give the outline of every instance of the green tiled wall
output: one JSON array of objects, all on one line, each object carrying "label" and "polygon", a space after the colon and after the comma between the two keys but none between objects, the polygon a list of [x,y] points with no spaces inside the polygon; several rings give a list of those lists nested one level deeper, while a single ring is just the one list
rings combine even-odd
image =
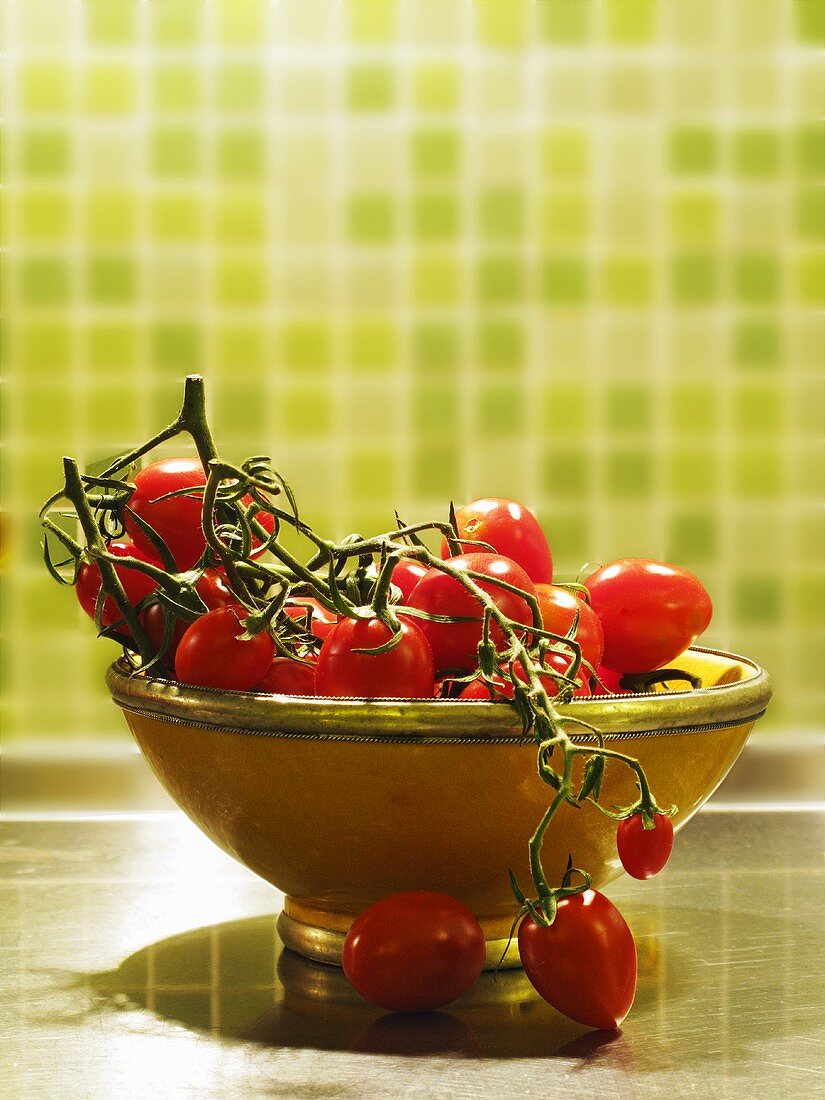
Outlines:
[{"label": "green tiled wall", "polygon": [[3,227],[5,251],[3,731],[9,738],[125,735],[100,680],[113,648],[95,641],[71,594],[55,588],[40,565],[34,512],[56,481],[63,452],[94,462],[144,436],[172,415],[186,371],[207,374],[218,436],[236,457],[269,449],[294,484],[310,517],[331,534],[386,526],[396,506],[406,518],[443,513],[448,502],[483,494],[513,495],[534,504],[551,535],[560,575],[572,576],[581,563],[625,555],[665,556],[699,572],[714,596],[717,612],[707,641],[754,655],[774,672],[779,695],[764,729],[777,733],[821,727],[823,712],[823,255],[823,6],[817,0],[151,0],[3,0]]}]

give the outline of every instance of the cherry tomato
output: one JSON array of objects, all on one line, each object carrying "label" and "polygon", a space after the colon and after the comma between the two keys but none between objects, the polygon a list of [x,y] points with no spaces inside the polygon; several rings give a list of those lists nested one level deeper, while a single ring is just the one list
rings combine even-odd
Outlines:
[{"label": "cherry tomato", "polygon": [[[569,675],[572,656],[551,651],[545,654],[544,665],[554,669],[563,675]],[[549,698],[553,698],[558,694],[559,686],[555,680],[547,673],[542,671],[539,663],[535,662],[534,667],[539,673],[539,677]],[[577,696],[589,694],[589,689],[581,669],[572,695]],[[516,676],[527,684],[527,675],[519,661],[515,665]]]},{"label": "cherry tomato", "polygon": [[[86,614],[94,620],[97,599],[102,585],[102,580],[98,564],[84,563],[79,568],[75,589],[79,603]],[[136,606],[155,589],[156,584],[154,580],[137,569],[116,565],[115,570],[131,606]],[[116,557],[132,557],[160,567],[160,563],[128,541],[116,541],[108,544],[107,550]],[[104,601],[101,617],[102,627],[108,627],[121,620],[122,616],[113,597],[107,596]],[[128,628],[123,624],[124,633],[128,633]]]},{"label": "cherry tomato", "polygon": [[315,670],[313,666],[293,660],[289,658],[276,657],[264,677],[256,687],[256,691],[274,694],[301,695],[315,695]]},{"label": "cherry tomato", "polygon": [[308,609],[311,613],[310,628],[313,635],[321,640],[325,639],[338,623],[338,615],[324,607],[319,601],[312,597],[296,596],[290,598],[284,608],[285,613],[298,622],[302,627],[305,623]]},{"label": "cherry tomato", "polygon": [[553,585],[536,584],[536,593],[544,629],[564,637],[571,627],[578,609],[579,617],[575,639],[581,647],[583,660],[587,661],[595,668],[601,661],[604,643],[602,625],[597,615],[588,604],[567,589]]},{"label": "cherry tomato", "polygon": [[[472,699],[491,700],[490,690],[483,679],[472,680],[457,696],[462,699]],[[572,657],[560,653],[548,652],[545,657],[545,665],[554,669],[567,676]],[[514,689],[510,680],[497,676],[492,676],[495,693],[492,698],[506,698],[511,700],[514,696]],[[548,696],[553,699],[558,693],[558,684],[536,661],[533,666],[539,674],[539,678]],[[577,678],[577,686],[573,691],[574,696],[589,694],[589,690],[583,678]],[[520,662],[515,662],[516,677],[524,683],[528,683],[527,676]]]},{"label": "cherry tomato", "polygon": [[[195,586],[196,590],[209,611],[233,603],[235,598],[227,585],[225,575],[217,569],[206,569]],[[152,645],[154,652],[158,653],[163,641],[165,614],[163,606],[158,602],[149,606],[143,614],[142,623]],[[167,647],[162,656],[172,660],[182,637],[190,623],[182,619],[178,619]]]},{"label": "cherry tomato", "polygon": [[458,698],[465,700],[474,700],[492,701],[499,698],[513,699],[514,691],[512,684],[498,676],[493,676],[492,681],[494,688],[493,694],[484,679],[480,678],[472,681],[460,691]]},{"label": "cherry tomato", "polygon": [[623,673],[606,668],[603,664],[596,667],[596,674],[599,681],[594,683],[594,687],[593,694],[597,695],[616,694],[631,694],[621,686],[620,681]]},{"label": "cherry tomato", "polygon": [[[134,479],[135,490],[128,503],[128,508],[151,526],[167,545],[179,569],[183,570],[191,568],[201,556],[206,546],[202,525],[202,500],[199,495],[175,497],[164,500],[157,499],[180,489],[196,489],[206,484],[206,475],[200,461],[195,458],[184,457],[159,460],[145,467],[137,473]],[[151,541],[139,527],[127,510],[124,519],[126,529],[135,544],[149,554],[157,554]],[[270,534],[274,529],[274,516],[262,511],[257,518]],[[251,498],[245,497],[243,502],[248,504]]]},{"label": "cherry tomato", "polygon": [[[454,578],[434,568],[417,584],[408,600],[408,605],[432,614],[468,617],[472,622],[441,623],[420,619],[415,621],[430,643],[437,671],[472,671],[478,664],[478,647],[483,631],[482,607],[479,601]],[[473,553],[447,559],[457,570],[477,572],[515,586],[531,595],[536,594],[533,582],[518,564],[500,555]],[[525,599],[494,584],[481,581],[478,585],[492,597],[499,609],[513,621],[528,624],[532,623],[532,613]],[[491,639],[496,646],[503,642],[503,633],[494,623],[491,630]]]},{"label": "cherry tomato", "polygon": [[518,932],[519,953],[525,972],[538,993],[556,1009],[581,1024],[600,1029],[616,1029],[630,1010],[635,994],[637,975],[637,957],[632,933],[617,908],[600,892],[590,889],[559,901],[556,915],[551,927],[538,926],[529,915],[523,919]]},{"label": "cherry tomato", "polygon": [[650,671],[668,663],[685,650],[708,626],[713,611],[710,597],[697,578],[688,572],[670,564],[644,559],[620,559],[603,567],[586,580],[593,609],[601,620],[604,633],[604,652],[602,663],[609,668],[625,673]]},{"label": "cherry tomato", "polygon": [[658,874],[666,864],[672,851],[674,831],[671,819],[663,814],[655,814],[653,818],[654,824],[653,829],[645,829],[641,813],[637,813],[620,821],[617,830],[617,848],[623,867],[628,874],[637,879],[648,879]]},{"label": "cherry tomato", "polygon": [[[521,503],[503,498],[483,498],[471,502],[458,509],[456,516],[459,535],[487,543],[499,554],[517,563],[535,583],[551,583],[553,574],[552,556],[546,537],[534,514]],[[450,555],[447,540],[442,540],[441,557],[447,559]],[[461,546],[465,553],[477,553],[481,548],[469,544]]]},{"label": "cherry tomato", "polygon": [[195,589],[208,610],[213,610],[219,607],[226,606],[234,602],[235,598],[228,586],[225,574],[219,568],[205,569],[202,575],[195,585]]},{"label": "cherry tomato", "polygon": [[[429,571],[428,567],[413,559],[401,558],[392,570],[391,583],[401,591],[401,602],[406,603],[413,590],[418,583]],[[377,577],[379,570],[377,565],[373,564],[367,571],[368,576]]]},{"label": "cherry tomato", "polygon": [[247,640],[242,639],[247,612],[241,605],[231,604],[208,612],[189,625],[183,634],[175,655],[175,674],[181,682],[201,686],[243,691],[250,690],[261,681],[271,664],[275,653],[275,643],[268,633],[262,632]]},{"label": "cherry tomato", "polygon": [[372,654],[356,651],[380,646],[391,638],[390,629],[377,618],[363,619],[344,618],[336,625],[322,645],[318,658],[315,684],[316,694],[325,696],[367,698],[432,698],[434,693],[434,673],[432,653],[424,635],[411,621],[401,622],[402,636],[395,646],[384,653]]},{"label": "cherry tomato", "polygon": [[486,954],[484,934],[478,921],[466,907],[449,895],[428,891],[413,891],[393,895],[376,902],[361,913],[351,927],[344,942],[342,964],[347,979],[365,999],[391,1012],[421,1012],[437,1008],[456,1000],[472,986],[480,975]]}]

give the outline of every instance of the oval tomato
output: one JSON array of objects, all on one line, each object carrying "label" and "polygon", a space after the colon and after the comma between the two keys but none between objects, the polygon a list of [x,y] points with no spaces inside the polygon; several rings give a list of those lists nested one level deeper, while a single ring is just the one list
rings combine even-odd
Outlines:
[{"label": "oval tomato", "polygon": [[[478,665],[478,645],[482,638],[483,628],[482,608],[478,600],[454,578],[434,568],[417,585],[408,600],[408,605],[431,614],[467,617],[467,622],[442,623],[416,618],[416,623],[429,642],[437,671],[471,671]],[[535,586],[521,566],[501,555],[474,553],[448,559],[450,565],[463,572],[472,571],[499,579],[535,596]],[[479,586],[492,597],[497,607],[507,616],[516,622],[528,624],[532,623],[532,613],[525,599],[492,583],[479,581]],[[492,624],[491,639],[498,647],[503,641],[503,634],[497,625]]]},{"label": "oval tomato", "polygon": [[536,584],[536,593],[544,629],[564,637],[572,626],[577,609],[579,616],[575,639],[581,647],[583,659],[596,668],[601,660],[604,644],[603,629],[598,616],[588,604],[569,590],[555,585]]},{"label": "oval tomato", "polygon": [[315,670],[313,666],[284,657],[276,657],[264,677],[254,690],[265,693],[310,696],[315,694]]},{"label": "oval tomato", "polygon": [[242,639],[247,611],[240,605],[232,604],[208,612],[189,625],[183,634],[175,655],[175,672],[179,681],[193,685],[242,691],[251,690],[261,681],[272,663],[275,652],[275,643],[268,633],[264,631],[247,640]]},{"label": "oval tomato", "polygon": [[665,665],[685,650],[707,627],[712,617],[712,604],[708,594],[698,579],[687,571],[663,562],[628,558],[613,562],[601,568],[586,581],[593,609],[601,620],[604,633],[604,651],[602,662],[606,667],[622,673],[646,672]]},{"label": "oval tomato", "polygon": [[655,814],[653,818],[654,825],[653,829],[645,829],[641,813],[637,813],[620,821],[617,830],[617,848],[624,870],[634,878],[642,880],[650,878],[658,874],[667,863],[672,850],[674,833],[672,820],[664,814]]},{"label": "oval tomato", "polygon": [[630,1010],[635,994],[637,975],[637,957],[632,933],[617,908],[600,892],[590,889],[559,901],[556,915],[551,927],[540,926],[527,915],[519,927],[518,942],[521,961],[528,978],[541,996],[560,1012],[581,1024],[600,1029],[616,1029]]},{"label": "oval tomato", "polygon": [[[495,552],[517,563],[535,583],[552,583],[552,556],[546,537],[534,514],[521,503],[504,498],[483,498],[470,502],[456,511],[456,518],[459,535],[490,544]],[[441,555],[444,560],[451,555],[446,538],[442,540]],[[469,544],[461,547],[465,553],[479,552],[481,548]]]},{"label": "oval tomato", "polygon": [[342,964],[347,979],[365,999],[391,1012],[423,1012],[443,1006],[457,999],[473,985],[480,975],[486,955],[484,934],[478,921],[466,907],[449,895],[428,891],[413,891],[393,895],[376,902],[361,913],[351,927],[344,942]]},{"label": "oval tomato", "polygon": [[[97,600],[102,584],[101,572],[98,565],[84,562],[79,568],[75,589],[78,601],[86,614],[94,620]],[[115,570],[131,605],[136,606],[156,588],[156,582],[138,569],[116,565]],[[160,567],[160,563],[128,541],[115,541],[107,545],[108,552],[117,557],[132,557]],[[122,616],[113,597],[107,596],[104,600],[101,617],[102,627],[112,627]],[[128,628],[123,624],[124,633],[128,633]]]},{"label": "oval tomato", "polygon": [[385,643],[391,636],[390,629],[378,618],[360,619],[344,618],[336,625],[322,644],[317,663],[315,682],[315,694],[336,697],[375,698],[433,698],[435,681],[432,653],[424,635],[412,622],[401,622],[402,637],[392,649],[380,654],[363,653],[356,650],[375,648]]},{"label": "oval tomato", "polygon": [[[200,495],[173,497],[165,500],[158,499],[181,489],[198,489],[206,484],[206,474],[198,458],[184,457],[158,460],[145,467],[134,476],[135,490],[129,501],[124,517],[125,527],[135,544],[149,554],[157,553],[151,541],[143,532],[130,514],[130,510],[150,525],[166,544],[180,570],[190,569],[198,560],[207,546],[202,526],[202,499]],[[265,529],[271,534],[274,529],[274,518],[270,513],[260,512],[257,517]],[[251,498],[246,496],[243,503],[249,504]]]}]

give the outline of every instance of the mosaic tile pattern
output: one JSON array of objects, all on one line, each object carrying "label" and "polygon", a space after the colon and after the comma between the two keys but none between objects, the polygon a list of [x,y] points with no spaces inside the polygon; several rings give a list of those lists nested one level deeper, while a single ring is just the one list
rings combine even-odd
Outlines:
[{"label": "mosaic tile pattern", "polygon": [[4,0],[4,207],[6,331],[3,498],[7,514],[3,620],[3,730],[10,738],[125,735],[100,681],[113,647],[95,641],[72,596],[54,587],[40,566],[35,508],[57,481],[61,453],[96,462],[144,436],[172,416],[185,372],[208,376],[217,433],[235,457],[268,449],[295,485],[309,518],[332,534],[385,527],[395,507],[416,520],[479,494],[507,494],[533,503],[551,536],[560,575],[572,577],[581,563],[630,554],[670,558],[698,572],[714,595],[716,615],[707,641],[754,655],[773,671],[779,692],[766,731],[821,729],[823,710],[822,446],[823,300],[823,6],[816,0],[212,0]]}]

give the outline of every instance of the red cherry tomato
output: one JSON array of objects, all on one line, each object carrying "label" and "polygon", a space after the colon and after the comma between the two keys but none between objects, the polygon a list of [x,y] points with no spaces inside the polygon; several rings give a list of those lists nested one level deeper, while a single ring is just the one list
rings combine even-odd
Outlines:
[{"label": "red cherry tomato", "polygon": [[[479,699],[489,701],[496,698],[512,699],[515,691],[510,680],[495,675],[492,679],[495,693],[491,696],[490,689],[482,678],[472,681],[457,696],[462,699]],[[545,666],[554,669],[567,676],[572,657],[560,653],[548,652],[545,657]],[[539,674],[539,678],[548,696],[553,699],[558,694],[559,686],[556,681],[535,662],[534,667]],[[577,686],[573,691],[574,696],[589,694],[589,690],[583,679],[577,679]],[[515,662],[515,670],[517,678],[526,684],[529,680],[520,662]]]},{"label": "red cherry tomato", "polygon": [[315,695],[315,670],[313,666],[296,661],[289,658],[275,657],[267,673],[256,687],[256,691],[274,694],[301,695]]},{"label": "red cherry tomato", "polygon": [[594,683],[594,689],[593,694],[597,695],[616,694],[631,694],[621,686],[620,681],[623,673],[614,671],[605,667],[604,665],[600,665],[595,669],[599,681]]},{"label": "red cherry tomato", "polygon": [[160,652],[163,640],[165,621],[165,610],[161,604],[155,603],[148,607],[144,613],[141,621],[149,639],[153,652],[165,658],[171,663],[183,636],[190,623],[181,619],[177,619],[170,639],[163,653]]},{"label": "red cherry tomato", "polygon": [[241,605],[231,604],[208,612],[189,625],[182,636],[175,655],[175,672],[178,680],[188,684],[233,690],[245,691],[253,689],[262,679],[271,665],[275,652],[275,643],[268,633],[262,632],[247,640],[242,639],[247,612]]},{"label": "red cherry tomato", "polygon": [[429,568],[420,562],[409,559],[401,559],[394,568],[392,574],[392,584],[398,587],[402,594],[402,602],[406,602],[421,579],[429,573]]},{"label": "red cherry tomato", "polygon": [[200,579],[196,582],[195,589],[208,610],[214,610],[219,607],[227,606],[236,600],[227,584],[225,573],[216,568],[204,570]]},{"label": "red cherry tomato", "polygon": [[[563,675],[568,676],[572,659],[569,655],[553,652],[546,652],[544,660],[544,665],[557,671]],[[548,673],[541,671],[541,666],[536,662],[533,667],[539,672],[539,677],[549,698],[553,698],[558,695],[559,685]],[[589,689],[583,674],[580,670],[573,693],[575,697],[589,694]],[[515,665],[516,676],[524,682],[528,682],[527,675],[519,661]]]},{"label": "red cherry tomato", "polygon": [[382,654],[371,654],[356,651],[380,646],[391,638],[390,629],[377,618],[363,619],[344,618],[336,625],[323,643],[318,658],[315,683],[316,694],[337,697],[376,698],[432,698],[434,693],[434,673],[432,653],[424,635],[412,622],[401,622],[402,637],[393,648]]},{"label": "red cherry tomato", "polygon": [[554,585],[536,584],[536,593],[544,629],[564,637],[571,627],[578,609],[579,617],[575,639],[581,647],[583,660],[587,661],[595,668],[601,661],[604,643],[602,625],[597,615],[588,604],[568,590]]},{"label": "red cherry tomato", "polygon": [[538,993],[556,1009],[581,1024],[600,1029],[616,1029],[631,1008],[635,993],[637,976],[637,957],[632,933],[618,910],[601,892],[591,889],[560,900],[554,921],[549,928],[536,924],[528,915],[521,923],[518,934],[519,951],[525,972]]},{"label": "red cherry tomato", "polygon": [[[96,604],[102,583],[100,571],[97,564],[83,563],[79,569],[75,589],[79,603],[86,614],[94,620]],[[115,570],[131,605],[136,606],[155,589],[156,585],[154,580],[137,569],[116,565]],[[107,550],[116,557],[132,557],[160,567],[160,563],[128,541],[117,541],[108,544]],[[123,618],[113,597],[107,596],[104,601],[101,618],[102,627],[109,627]],[[129,633],[128,628],[123,624],[123,633]]]},{"label": "red cherry tomato", "polygon": [[365,999],[391,1012],[423,1012],[443,1006],[457,999],[471,987],[480,975],[486,955],[484,934],[478,921],[466,907],[448,895],[427,891],[415,891],[396,894],[378,901],[362,912],[350,928],[344,943],[342,963],[346,978]]},{"label": "red cherry tomato", "polygon": [[[195,587],[208,611],[234,603],[235,598],[226,583],[226,579],[223,573],[216,569],[206,569]],[[163,641],[165,614],[163,606],[157,602],[148,607],[143,615],[142,623],[150,640],[154,652],[158,653]],[[176,652],[181,639],[190,623],[182,619],[178,619],[167,647],[162,655],[171,660]]]},{"label": "red cherry tomato", "polygon": [[601,620],[604,633],[604,651],[602,663],[609,668],[624,673],[645,672],[664,666],[685,650],[707,627],[712,617],[712,605],[709,595],[696,577],[682,569],[662,562],[630,558],[616,561],[601,568],[586,581],[593,609]]},{"label": "red cherry tomato", "polygon": [[[518,502],[502,498],[483,498],[471,502],[458,509],[456,516],[459,535],[487,543],[499,554],[517,563],[535,583],[552,583],[552,556],[547,540],[537,519],[531,511]],[[446,559],[451,555],[445,538],[442,542],[441,556]],[[474,553],[483,549],[470,544],[461,546],[465,553]]]},{"label": "red cherry tomato", "polygon": [[664,814],[655,814],[653,818],[654,824],[653,829],[645,829],[641,814],[637,813],[620,821],[617,830],[617,848],[623,867],[628,874],[637,879],[648,879],[658,874],[666,864],[672,851],[674,831],[672,820]]},{"label": "red cherry tomato", "polygon": [[460,691],[458,698],[465,700],[475,700],[492,701],[503,697],[509,699],[513,698],[514,692],[512,684],[498,676],[493,676],[492,681],[494,688],[493,694],[485,680],[480,678],[472,681]]},{"label": "red cherry tomato", "polygon": [[297,596],[290,598],[283,610],[303,627],[306,621],[307,611],[311,611],[310,627],[312,634],[323,641],[338,623],[338,615],[324,607],[319,601],[311,597]]},{"label": "red cherry tomato", "polygon": [[[430,644],[437,671],[472,671],[478,664],[478,647],[483,631],[482,607],[478,600],[455,579],[433,567],[417,585],[408,600],[408,605],[432,614],[468,617],[472,622],[441,623],[420,619],[414,620]],[[477,572],[515,586],[531,595],[535,595],[535,586],[521,566],[501,555],[474,553],[447,559],[457,570]],[[528,624],[533,621],[529,604],[520,596],[487,582],[479,581],[479,586],[492,597],[499,609],[513,621]],[[495,646],[504,642],[501,630],[493,623],[490,636]]]},{"label": "red cherry tomato", "polygon": [[[164,500],[157,499],[180,489],[195,489],[205,485],[207,478],[199,459],[184,457],[159,460],[143,468],[134,478],[135,491],[128,503],[128,508],[151,526],[167,545],[179,569],[183,570],[191,568],[201,556],[206,546],[202,525],[202,500],[199,495],[175,497]],[[157,551],[127,510],[124,519],[126,529],[135,544],[149,554],[156,555]],[[274,529],[274,516],[262,511],[257,518],[270,534]],[[245,497],[243,502],[248,504],[251,498]]]},{"label": "red cherry tomato", "polygon": [[[401,558],[392,570],[391,583],[401,591],[401,602],[406,603],[413,590],[418,583],[429,571],[428,567],[413,559]],[[367,571],[368,576],[377,578],[379,571],[378,566],[374,564]]]}]

